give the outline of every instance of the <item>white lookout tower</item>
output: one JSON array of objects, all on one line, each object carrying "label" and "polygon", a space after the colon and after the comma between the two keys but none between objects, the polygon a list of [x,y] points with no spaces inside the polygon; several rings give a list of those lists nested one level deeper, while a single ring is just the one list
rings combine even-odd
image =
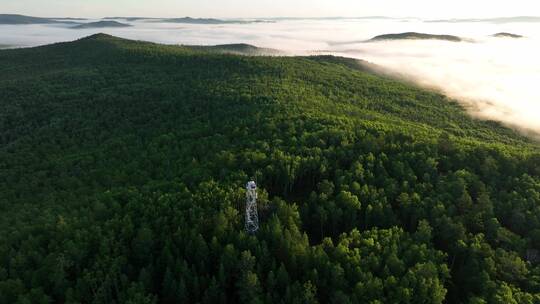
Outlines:
[{"label": "white lookout tower", "polygon": [[257,184],[253,181],[249,181],[246,185],[246,205],[245,224],[245,228],[248,233],[255,233],[259,228],[258,216],[257,205]]}]

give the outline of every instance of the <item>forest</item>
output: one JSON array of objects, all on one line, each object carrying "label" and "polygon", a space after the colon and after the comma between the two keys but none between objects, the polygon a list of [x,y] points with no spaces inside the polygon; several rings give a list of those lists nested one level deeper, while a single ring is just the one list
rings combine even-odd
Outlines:
[{"label": "forest", "polygon": [[[204,48],[159,45],[98,34],[76,41],[34,48],[0,50],[0,303],[121,303],[142,304],[175,303],[490,303],[503,304],[540,303],[540,144],[500,124],[471,118],[462,106],[444,95],[372,73],[351,59],[328,56],[292,57],[223,54]],[[255,235],[244,232],[245,183],[252,178],[258,182],[260,229]]]}]

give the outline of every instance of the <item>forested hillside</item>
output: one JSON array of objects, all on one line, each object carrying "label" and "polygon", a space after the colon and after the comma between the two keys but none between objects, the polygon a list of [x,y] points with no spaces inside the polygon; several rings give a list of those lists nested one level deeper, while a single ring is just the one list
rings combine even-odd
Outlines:
[{"label": "forested hillside", "polygon": [[[349,59],[330,57],[256,57],[221,54],[202,48],[167,46],[125,40],[104,35],[97,35],[77,41],[35,48],[0,51],[0,303],[490,303],[540,303],[540,145],[496,123],[474,120],[456,103],[438,94],[368,73]],[[248,236],[243,229],[244,184],[253,177],[259,184],[260,231]]]}]

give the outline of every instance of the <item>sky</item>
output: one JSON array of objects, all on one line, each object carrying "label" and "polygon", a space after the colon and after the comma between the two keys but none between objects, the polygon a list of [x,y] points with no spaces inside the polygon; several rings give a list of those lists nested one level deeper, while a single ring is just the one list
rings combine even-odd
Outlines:
[{"label": "sky", "polygon": [[382,15],[387,16],[400,17],[441,18],[466,18],[470,17],[481,18],[492,17],[540,15],[540,3],[536,0],[516,0],[512,1],[502,0],[456,0],[448,1],[426,0],[0,0],[0,13],[13,13],[45,17],[83,17],[128,16],[163,17],[178,17],[189,16],[198,17],[245,18],[268,17],[324,17],[333,16],[350,17]]}]

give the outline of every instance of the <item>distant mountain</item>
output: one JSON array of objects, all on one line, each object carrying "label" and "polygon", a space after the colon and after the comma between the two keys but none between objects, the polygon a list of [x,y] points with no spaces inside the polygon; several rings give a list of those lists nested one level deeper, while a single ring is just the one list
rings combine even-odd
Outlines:
[{"label": "distant mountain", "polygon": [[52,19],[59,21],[65,20],[74,21],[84,21],[89,19],[85,18],[69,17],[62,17],[58,18],[49,18]]},{"label": "distant mountain", "polygon": [[[76,24],[78,29],[89,28],[118,27],[125,27],[130,25],[120,23],[114,20],[136,21],[147,20],[145,21],[172,23],[193,24],[240,24],[263,23],[270,23],[277,22],[274,20],[242,20],[244,19],[229,20],[210,18],[194,18],[190,17],[174,18],[160,18],[138,17],[106,17],[101,21],[90,23],[82,23],[80,22],[88,19],[80,18],[45,18],[28,16],[13,14],[0,14],[0,24],[16,25],[19,24],[53,24],[57,23],[70,24]],[[116,22],[117,24],[111,23]]]},{"label": "distant mountain", "polygon": [[416,40],[442,40],[454,42],[461,42],[465,40],[460,37],[451,35],[437,35],[421,33],[411,32],[405,32],[407,33],[390,34],[380,35],[373,38],[369,41],[393,40],[407,40],[411,39]]},{"label": "distant mountain", "polygon": [[240,24],[261,23],[270,23],[274,21],[260,20],[228,20],[209,18],[198,18],[184,17],[182,18],[176,18],[156,19],[152,19],[159,22],[173,23],[196,24]]},{"label": "distant mountain", "polygon": [[495,34],[491,36],[501,38],[522,38],[525,36],[510,33],[502,32],[498,33]]},{"label": "distant mountain", "polygon": [[162,18],[141,17],[106,17],[102,19],[105,20],[121,20],[132,21],[149,20],[161,20]]},{"label": "distant mountain", "polygon": [[252,45],[246,44],[224,44],[226,45],[206,46],[184,46],[184,47],[195,50],[202,50],[214,52],[227,54],[250,55],[277,55],[284,54],[280,51],[275,49],[264,48],[260,48]]},{"label": "distant mountain", "polygon": [[282,21],[295,20],[388,20],[405,19],[403,18],[396,18],[384,16],[364,16],[360,17],[277,17],[267,18],[270,20],[278,20]]},{"label": "distant mountain", "polygon": [[97,21],[99,22],[94,22],[81,24],[74,27],[72,28],[75,29],[82,29],[101,28],[113,27],[117,28],[126,27],[130,27],[133,25],[118,22],[116,21]]},{"label": "distant mountain", "polygon": [[468,19],[451,19],[431,20],[425,21],[431,23],[462,23],[481,22],[485,22],[501,24],[508,23],[533,23],[540,22],[540,17],[536,16],[517,16],[515,17],[502,17],[498,18],[476,19],[472,18]]},{"label": "distant mountain", "polygon": [[41,24],[64,23],[75,23],[66,18],[59,19],[49,18],[34,17],[14,14],[0,14],[0,24],[8,25],[27,24]]},{"label": "distant mountain", "polygon": [[190,17],[176,18],[166,18],[144,17],[135,17],[118,16],[114,17],[105,17],[104,20],[124,20],[129,21],[152,20],[156,20],[168,22],[184,23],[207,24],[218,24],[245,23],[243,24],[252,23],[274,23],[280,21],[310,20],[382,20],[386,20],[407,19],[405,18],[397,18],[382,16],[345,17],[276,17],[272,17],[263,19],[249,20],[238,19],[234,20],[227,20],[211,18],[194,18]]}]

